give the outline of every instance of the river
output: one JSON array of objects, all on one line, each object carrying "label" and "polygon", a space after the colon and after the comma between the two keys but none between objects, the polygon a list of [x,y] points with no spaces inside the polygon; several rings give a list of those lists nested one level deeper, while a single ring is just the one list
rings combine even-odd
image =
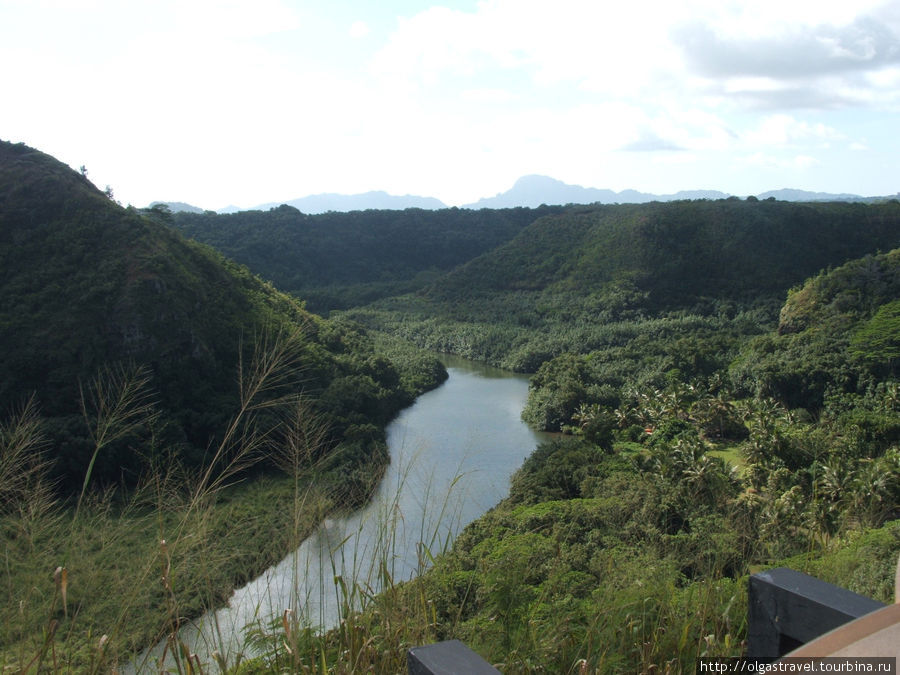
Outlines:
[{"label": "river", "polygon": [[340,599],[334,581],[335,576],[373,592],[380,590],[383,569],[387,569],[394,581],[408,580],[427,567],[428,553],[436,554],[450,543],[461,529],[507,496],[510,476],[544,437],[523,423],[519,417],[527,398],[528,378],[457,358],[445,357],[449,379],[438,388],[421,396],[388,426],[387,437],[391,461],[371,503],[345,518],[326,519],[312,536],[276,566],[234,593],[228,605],[184,630],[181,637],[205,662],[214,648],[233,665],[246,626],[267,626],[289,607],[314,626],[330,629],[340,621]]}]

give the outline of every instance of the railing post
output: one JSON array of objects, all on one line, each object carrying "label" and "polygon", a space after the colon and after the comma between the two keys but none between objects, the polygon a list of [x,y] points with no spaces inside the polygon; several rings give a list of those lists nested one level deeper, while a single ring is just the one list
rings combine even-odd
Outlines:
[{"label": "railing post", "polygon": [[883,607],[882,603],[788,568],[777,568],[750,576],[748,602],[748,633],[747,656],[754,658],[778,657],[807,642],[845,623]]},{"label": "railing post", "polygon": [[480,656],[458,640],[451,640],[413,648],[409,650],[407,658],[408,675],[501,675],[499,671],[489,664]]}]

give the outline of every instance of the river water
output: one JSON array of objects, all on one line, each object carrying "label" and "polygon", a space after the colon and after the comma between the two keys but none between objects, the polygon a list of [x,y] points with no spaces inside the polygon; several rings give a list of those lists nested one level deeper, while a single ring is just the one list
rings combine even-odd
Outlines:
[{"label": "river water", "polygon": [[[446,357],[449,379],[440,387],[420,397],[388,426],[387,433],[391,462],[371,503],[347,517],[328,519],[288,557],[233,594],[228,606],[208,615],[182,631],[181,638],[205,662],[215,649],[233,665],[248,626],[268,626],[289,608],[314,626],[328,629],[340,622],[341,598],[334,581],[337,575],[352,588],[353,584],[374,594],[380,589],[385,569],[394,581],[408,580],[427,567],[428,554],[438,554],[467,525],[507,496],[510,476],[545,436],[533,431],[519,419],[527,398],[528,378],[461,359]],[[160,645],[151,654],[160,655]]]}]

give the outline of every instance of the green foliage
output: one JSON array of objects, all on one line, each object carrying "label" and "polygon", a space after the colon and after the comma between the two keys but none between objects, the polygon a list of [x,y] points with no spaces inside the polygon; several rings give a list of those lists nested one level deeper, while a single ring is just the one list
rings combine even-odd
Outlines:
[{"label": "green foliage", "polygon": [[900,249],[886,254],[870,255],[847,263],[833,270],[821,273],[790,293],[781,312],[777,334],[765,336],[752,343],[732,368],[732,377],[739,389],[754,395],[774,397],[791,408],[821,409],[827,396],[832,392],[862,393],[876,379],[896,377],[897,362],[898,294],[900,290]]},{"label": "green foliage", "polygon": [[832,543],[825,552],[814,555],[804,554],[784,561],[783,565],[793,568],[887,604],[895,602],[895,574],[898,550],[900,550],[900,520],[895,520],[879,528],[851,532],[847,536]]},{"label": "green foliage", "polygon": [[400,211],[369,210],[345,213],[331,212],[318,215],[306,215],[291,207],[284,205],[265,212],[249,211],[226,215],[178,213],[172,217],[174,226],[187,236],[211,245],[233,259],[248,266],[263,277],[307,300],[309,307],[319,312],[365,304],[380,298],[403,294],[419,289],[440,275],[510,239],[532,220],[546,214],[560,211],[560,207],[523,208],[473,211],[453,208],[434,211],[411,209]]},{"label": "green foliage", "polygon": [[828,266],[900,244],[900,209],[891,204],[877,205],[766,203],[719,200],[569,208],[565,213],[541,217],[502,247],[458,269],[430,289],[431,296],[446,300],[492,292],[551,289],[595,296],[598,310],[615,315],[638,308],[654,310],[686,309],[710,304],[710,300],[751,301],[780,296],[786,289]]},{"label": "green foliage", "polygon": [[[446,626],[445,638],[458,637],[510,672],[526,672],[538,666],[552,672],[576,672],[583,659],[586,669],[605,672],[649,670],[655,665],[692,664],[695,656],[735,654],[739,652],[744,604],[743,583],[722,574],[740,574],[740,549],[736,536],[721,516],[703,515],[704,501],[695,499],[684,520],[693,524],[670,534],[651,525],[665,509],[665,494],[650,476],[637,473],[626,459],[605,454],[583,442],[557,442],[539,447],[518,474],[510,497],[460,534],[452,549],[417,583],[434,603],[439,623]],[[573,467],[589,468],[579,490],[560,480]]]},{"label": "green foliage", "polygon": [[[374,329],[396,334],[428,349],[454,353],[520,371],[536,373],[525,418],[539,428],[556,430],[575,425],[572,416],[581,404],[617,407],[625,383],[663,388],[674,382],[694,382],[722,372],[737,357],[747,340],[773,328],[781,300],[789,289],[822,269],[900,243],[900,210],[897,205],[801,204],[723,200],[640,205],[575,207],[539,218],[506,243],[462,265],[414,295],[385,300],[348,312],[354,319]],[[851,264],[845,276],[823,278],[817,291],[792,291],[782,312],[778,336],[766,336],[737,362],[730,375],[741,392],[777,397],[792,407],[817,407],[829,386],[853,386],[859,377],[852,364],[833,349],[850,339],[853,318],[844,310],[864,291],[868,312],[892,296],[895,273],[888,258],[878,257]],[[822,294],[836,313],[813,330],[796,334]],[[882,320],[881,333],[889,341],[890,323]],[[731,422],[731,433],[740,435],[740,426]],[[720,417],[720,435],[727,421]]]},{"label": "green foliage", "polygon": [[895,300],[881,306],[870,319],[857,329],[852,338],[849,348],[849,353],[870,365],[885,368],[889,372],[896,372],[896,364],[900,354],[900,300]]},{"label": "green foliage", "polygon": [[[352,467],[319,456],[327,449],[327,425],[305,400],[292,396],[276,400],[259,396],[290,371],[288,353],[275,343],[244,367],[238,410],[202,468],[186,467],[171,447],[167,456],[157,455],[133,490],[82,490],[76,505],[54,495],[48,458],[54,448],[48,444],[35,405],[29,404],[0,427],[0,544],[7,559],[0,608],[0,662],[14,671],[107,673],[136,651],[176,631],[179,625],[226,601],[235,586],[244,584],[298,546],[325,514],[342,507],[348,468],[375,476],[385,458],[354,457]],[[144,422],[151,423],[156,411],[140,394],[146,380],[143,375],[117,372],[101,377],[84,399],[91,412],[94,456]],[[289,474],[245,481],[241,488],[229,485],[259,461],[262,451]],[[274,414],[283,420],[261,437],[256,421]],[[83,485],[94,484],[89,467]]]},{"label": "green foliage", "polygon": [[599,475],[602,450],[590,443],[561,440],[543,444],[532,453],[513,477],[511,485],[509,499],[513,502],[532,503],[562,499],[573,499],[582,495],[582,484],[586,479]]},{"label": "green foliage", "polygon": [[[746,575],[753,567],[789,561],[838,583],[884,599],[896,553],[900,492],[900,386],[896,381],[900,272],[900,245],[900,204],[801,204],[733,200],[509,211],[363,212],[308,217],[288,207],[226,216],[124,211],[67,168],[23,146],[2,145],[0,149],[0,341],[9,357],[0,364],[0,400],[22,413],[0,432],[1,529],[11,562],[6,605],[28,615],[29,628],[5,628],[4,640],[43,661],[49,656],[39,627],[49,616],[71,629],[59,592],[39,598],[41,566],[63,554],[75,579],[93,564],[106,566],[133,537],[144,567],[128,598],[177,618],[221,600],[229,585],[256,569],[257,548],[269,554],[279,531],[297,537],[328,510],[367,498],[387,460],[382,427],[398,409],[447,375],[436,360],[406,343],[534,373],[524,417],[532,424],[575,436],[540,445],[513,478],[509,498],[465,529],[446,556],[427,551],[433,569],[407,585],[388,582],[364,613],[346,617],[335,631],[320,637],[288,614],[252,637],[270,651],[244,671],[399,670],[405,645],[459,637],[507,672],[651,672],[692,669],[698,656],[739,655],[745,635]],[[291,523],[215,518],[230,506],[229,480],[252,475],[256,454],[271,446],[270,463],[292,467]],[[59,473],[88,488],[121,481],[115,471],[147,471],[154,499],[115,511],[89,488],[65,529],[45,471],[52,457]],[[117,412],[119,398],[84,384],[107,364],[109,373],[137,372],[154,410],[139,425]],[[325,308],[351,308],[326,322],[254,275],[275,280]],[[68,668],[107,666],[82,633],[66,655]],[[48,416],[44,441],[23,441],[35,415],[32,390]],[[307,411],[323,424],[301,453],[295,423]],[[168,229],[170,222],[252,267],[253,272]],[[86,616],[96,589],[73,585],[73,600]],[[123,640],[147,640],[146,625],[126,633],[119,617],[116,629]],[[172,560],[182,575],[144,584]],[[347,599],[369,595],[364,587],[340,578]],[[158,547],[156,530],[177,533],[177,548]],[[315,494],[312,510],[297,507],[301,486]],[[216,563],[204,586],[193,583],[203,563]],[[173,478],[183,472],[198,481],[188,490]],[[112,417],[121,433],[107,435],[102,422]],[[309,404],[286,417],[282,404]],[[106,532],[115,532],[119,545],[107,547]],[[84,622],[89,637],[104,624]],[[112,392],[129,389],[111,376]]]},{"label": "green foliage", "polygon": [[[790,559],[788,563],[876,597],[886,597],[896,562],[900,469],[898,462],[900,391],[893,378],[894,252],[861,259],[817,276],[789,294],[777,325],[770,301],[745,303],[737,293],[712,305],[675,297],[693,282],[678,285],[656,315],[649,300],[654,278],[635,276],[645,293],[634,293],[616,318],[600,299],[598,315],[590,316],[587,297],[597,286],[551,295],[547,288],[577,275],[578,265],[565,257],[533,270],[519,254],[530,243],[517,237],[497,254],[473,261],[422,297],[395,299],[352,315],[427,344],[481,355],[538,364],[524,418],[532,424],[582,435],[583,439],[542,444],[513,476],[510,497],[459,535],[453,550],[412,587],[433,601],[441,638],[460,638],[509,672],[591,670],[621,672],[692,668],[697,655],[738,655],[745,635],[746,575],[752,567]],[[561,240],[575,243],[575,259],[586,240],[577,229],[559,231]],[[478,289],[471,304],[451,299],[465,287],[464,277]],[[590,425],[596,421],[602,447],[590,442]],[[611,426],[619,428],[611,455],[606,434]],[[691,310],[672,311],[671,303],[695,302]],[[729,463],[709,449],[726,444]],[[693,226],[686,222],[678,237],[688,238]],[[551,250],[555,242],[547,236],[539,245]],[[790,272],[767,270],[786,281]],[[770,245],[794,245],[774,237]],[[503,267],[504,256],[518,262]]]},{"label": "green foliage", "polygon": [[[280,376],[262,395],[272,400],[299,392],[318,401],[318,412],[328,417],[336,445],[349,425],[374,424],[380,428],[416,394],[439,383],[443,375],[436,359],[421,359],[398,366],[377,355],[366,331],[349,323],[329,323],[308,313],[298,302],[206,246],[186,240],[163,223],[170,215],[156,208],[148,216],[117,206],[81,176],[53,159],[23,145],[0,143],[0,346],[7,357],[0,361],[0,408],[7,410],[34,395],[44,415],[62,489],[75,491],[88,473],[97,484],[134,483],[153,457],[147,447],[178,448],[179,459],[192,468],[204,465],[206,451],[220,441],[233,410],[240,406],[241,364],[252,362],[254,350],[288,340],[291,352]],[[108,442],[94,443],[79,399],[98,372],[136,369],[146,374],[144,394],[160,411],[154,422]],[[261,426],[273,422],[261,417]],[[384,442],[377,433],[372,442]]]}]

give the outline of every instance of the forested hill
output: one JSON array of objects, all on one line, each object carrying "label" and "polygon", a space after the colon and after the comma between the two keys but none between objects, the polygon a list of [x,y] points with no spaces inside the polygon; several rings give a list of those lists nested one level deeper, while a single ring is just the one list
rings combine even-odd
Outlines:
[{"label": "forested hill", "polygon": [[454,301],[473,294],[509,291],[546,291],[589,295],[610,308],[634,305],[649,310],[669,310],[689,307],[711,300],[750,301],[773,295],[780,301],[787,289],[822,269],[875,251],[892,249],[900,244],[900,202],[871,205],[837,203],[805,204],[771,201],[726,199],[631,205],[578,207],[536,220],[509,242],[466,265],[430,287],[427,295],[436,299]]},{"label": "forested hill", "polygon": [[883,254],[865,256],[811,278],[790,292],[781,310],[777,330],[753,341],[731,367],[731,378],[740,389],[759,397],[770,396],[791,408],[804,408],[817,411],[827,404],[829,396],[837,397],[844,393],[859,393],[875,387],[879,382],[895,381],[900,371],[900,248]]},{"label": "forested hill", "polygon": [[[512,477],[509,497],[468,526],[427,573],[404,588],[406,602],[435,598],[425,619],[442,639],[458,639],[510,672],[585,672],[694,672],[698,657],[736,657],[746,652],[748,575],[769,568],[787,566],[883,602],[892,602],[900,537],[900,276],[900,250],[860,258],[815,276],[789,293],[776,328],[755,337],[741,334],[740,321],[682,315],[628,322],[607,334],[616,338],[586,354],[565,354],[545,363],[534,377],[526,417],[538,424],[554,423],[570,435],[539,446]],[[396,635],[397,616],[389,614],[376,629]]]},{"label": "forested hill", "polygon": [[721,362],[728,354],[711,344],[706,355],[696,333],[701,323],[708,338],[717,342],[724,334],[718,321],[729,321],[729,330],[744,335],[770,328],[789,289],[823,269],[881,250],[886,251],[900,246],[900,203],[895,201],[872,205],[839,203],[806,204],[731,199],[619,205],[576,206],[537,219],[508,242],[464,264],[414,294],[381,300],[350,312],[351,317],[370,327],[400,335],[426,348],[454,353],[522,372],[536,372],[542,363],[567,352],[584,354],[611,347],[628,349],[644,358],[652,351],[646,342],[665,336],[691,337],[682,358],[676,357],[667,338],[660,345],[658,368],[680,368]]},{"label": "forested hill", "polygon": [[[329,419],[336,441],[349,432],[360,444],[379,441],[378,427],[411,400],[414,388],[393,363],[375,356],[371,343],[360,333],[308,314],[297,302],[205,246],[195,243],[135,210],[122,208],[83,177],[49,156],[23,145],[0,142],[0,367],[0,410],[6,419],[35,395],[49,435],[58,474],[66,478],[84,476],[93,447],[80,402],[85,399],[89,419],[94,413],[92,400],[114,407],[109,394],[133,372],[132,382],[147,381],[136,401],[153,402],[162,413],[150,437],[131,437],[104,449],[94,468],[97,478],[115,480],[138,471],[147,454],[176,451],[184,465],[199,466],[210,443],[224,432],[227,420],[238,410],[239,365],[250,369],[256,345],[265,340],[271,348],[278,336],[293,335],[291,352],[278,374],[279,387],[267,389],[268,396],[304,391],[316,399],[319,411]],[[99,376],[105,395],[93,384]]]},{"label": "forested hill", "polygon": [[431,210],[409,209],[403,211],[373,210],[307,215],[289,206],[283,205],[268,211],[249,211],[223,215],[182,213],[168,214],[157,212],[187,236],[211,245],[276,285],[306,300],[310,309],[322,312],[366,303],[378,298],[414,291],[441,274],[509,240],[533,220],[541,216],[562,211],[561,207],[521,208],[477,211],[454,209]]},{"label": "forested hill", "polygon": [[730,201],[580,208],[538,220],[507,244],[468,263],[420,293],[383,300],[350,315],[426,346],[533,372],[523,417],[531,426],[563,434],[537,448],[512,477],[509,497],[469,526],[423,576],[405,585],[351,627],[314,646],[311,659],[353,652],[344,635],[375,645],[370,653],[387,654],[403,629],[431,631],[407,643],[459,639],[506,672],[691,672],[700,657],[741,655],[747,647],[747,575],[768,567],[790,567],[882,601],[891,601],[900,541],[900,364],[900,205],[796,204]]}]

